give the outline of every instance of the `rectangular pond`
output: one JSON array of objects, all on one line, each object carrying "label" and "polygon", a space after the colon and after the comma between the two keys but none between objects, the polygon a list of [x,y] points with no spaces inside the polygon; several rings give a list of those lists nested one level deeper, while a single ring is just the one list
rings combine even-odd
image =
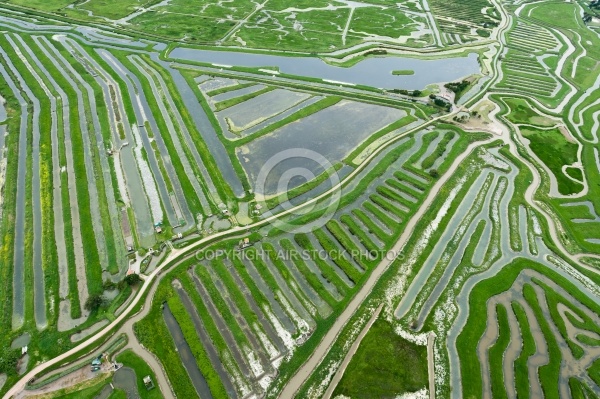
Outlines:
[{"label": "rectangular pond", "polygon": [[303,93],[281,89],[277,89],[263,94],[249,100],[225,109],[217,114],[218,118],[224,120],[230,131],[237,132],[244,130],[253,126],[292,107],[300,102],[305,100],[311,96],[307,93]]},{"label": "rectangular pond", "polygon": [[257,194],[270,196],[298,186],[320,174],[329,166],[340,161],[370,135],[406,115],[405,111],[393,108],[344,100],[314,114],[287,125],[238,148],[237,154],[253,188]]}]

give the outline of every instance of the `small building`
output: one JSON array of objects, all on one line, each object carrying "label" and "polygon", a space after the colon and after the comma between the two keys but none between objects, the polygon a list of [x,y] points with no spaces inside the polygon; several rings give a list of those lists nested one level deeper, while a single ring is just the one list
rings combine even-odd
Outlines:
[{"label": "small building", "polygon": [[151,378],[148,374],[147,376],[143,377],[143,382],[147,390],[150,390],[154,388],[155,387]]}]

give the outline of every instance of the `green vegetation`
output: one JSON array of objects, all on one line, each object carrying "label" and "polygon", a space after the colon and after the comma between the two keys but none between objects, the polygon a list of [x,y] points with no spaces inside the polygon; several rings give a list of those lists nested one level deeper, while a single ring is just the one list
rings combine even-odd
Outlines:
[{"label": "green vegetation", "polygon": [[98,294],[93,294],[88,297],[88,298],[84,306],[86,310],[87,310],[91,312],[95,312],[99,310],[100,308],[106,304],[106,300],[102,295]]},{"label": "green vegetation", "polygon": [[260,95],[268,92],[274,90],[274,87],[266,87],[264,89],[237,97],[236,97],[216,103],[215,106],[216,111],[220,111],[222,110],[247,101]]},{"label": "green vegetation", "polygon": [[393,70],[392,72],[392,76],[393,75],[399,76],[414,75],[415,72],[412,70]]},{"label": "green vegetation", "polygon": [[[178,398],[198,396],[163,318],[163,310],[172,312],[214,397],[227,397],[220,366],[232,377],[239,396],[264,394],[251,370],[250,350],[277,375],[265,394],[273,399],[341,317],[346,319],[324,357],[296,396],[320,397],[319,386],[327,382],[376,307],[384,302],[384,316],[372,326],[334,392],[354,397],[391,397],[427,386],[426,350],[395,335],[398,328],[435,333],[436,371],[459,367],[464,398],[484,397],[482,377],[489,378],[492,397],[508,397],[504,358],[515,333],[523,342],[514,364],[516,397],[530,397],[529,362],[538,350],[534,337],[545,342],[550,360],[538,368],[544,397],[558,398],[563,350],[583,360],[600,332],[591,314],[600,314],[595,297],[577,287],[600,283],[594,259],[578,264],[581,253],[598,253],[600,196],[595,120],[599,107],[594,89],[600,66],[600,47],[591,16],[597,6],[573,3],[523,4],[517,16],[514,4],[497,9],[489,0],[430,0],[431,13],[410,2],[371,1],[363,7],[317,0],[271,1],[260,6],[248,0],[230,2],[125,0],[117,4],[104,0],[82,2],[6,0],[2,5],[6,57],[0,57],[0,92],[7,101],[5,148],[0,154],[18,154],[19,138],[27,138],[27,157],[5,157],[0,224],[0,290],[7,298],[0,306],[0,330],[7,343],[25,332],[31,334],[29,370],[75,346],[70,337],[104,320],[114,321],[117,310],[140,288],[137,274],[122,280],[128,264],[120,217],[129,216],[135,252],[143,256],[181,231],[187,238],[174,244],[181,249],[209,234],[206,218],[224,205],[236,216],[244,203],[257,204],[238,154],[253,141],[347,99],[398,108],[405,115],[367,137],[324,174],[266,203],[268,209],[279,209],[287,198],[306,198],[335,171],[344,177],[340,204],[323,227],[312,223],[326,212],[322,199],[311,213],[285,216],[290,226],[311,226],[311,232],[281,231],[250,214],[255,222],[242,229],[248,218],[229,218],[234,229],[194,249],[219,256],[201,261],[187,253],[160,273],[149,314],[133,327],[141,343],[159,358]],[[444,125],[443,109],[451,109],[432,86],[414,90],[340,86],[314,78],[259,72],[260,66],[220,68],[206,64],[180,66],[167,53],[183,43],[223,46],[270,49],[279,56],[318,56],[342,67],[411,47],[421,48],[419,57],[438,57],[438,46],[447,46],[453,56],[477,52],[482,74],[444,85],[458,97],[476,87],[481,89],[464,105],[471,119]],[[324,97],[320,100],[247,136],[224,135],[214,112],[246,102],[277,87]],[[13,315],[13,277],[16,221],[17,160],[25,161],[23,266],[25,278],[23,326]],[[40,196],[42,242],[41,248],[48,326],[35,326],[34,287],[35,201]],[[71,30],[68,35],[51,36],[62,28],[43,28],[32,33],[16,30],[13,19],[46,25],[81,22],[106,30]],[[471,144],[490,134],[461,132],[460,124],[470,131],[503,129],[503,139],[513,143],[489,144],[486,152],[476,147],[458,166],[453,163]],[[145,391],[140,380],[152,370],[130,350],[116,358],[136,370],[141,397],[161,397],[159,390]],[[0,372],[9,375],[3,393],[18,380],[16,365],[19,352],[0,347]],[[478,344],[492,322],[500,332],[488,350],[489,376],[482,376]],[[153,234],[150,205],[172,218],[171,210],[185,214],[187,226],[163,221],[164,234]],[[108,381],[95,382],[57,393],[61,397],[95,397]],[[218,165],[229,160],[245,191],[237,199]],[[378,278],[347,319],[344,312],[374,271]],[[402,256],[377,270],[382,255],[402,237]],[[589,386],[576,378],[567,379],[573,398],[591,397]],[[211,97],[256,85],[265,87],[221,102]],[[446,373],[436,380],[436,396],[449,397],[450,379]],[[72,331],[57,331],[64,299],[71,301],[71,315],[61,315]],[[393,318],[393,310],[406,296],[414,301],[401,319]],[[201,93],[194,78],[208,74],[216,85]],[[51,102],[56,101],[57,150],[51,134]],[[82,360],[80,353],[50,368],[64,367],[55,377]],[[206,115],[191,115],[185,103],[197,99]],[[600,361],[587,370],[593,381],[600,381]],[[213,343],[220,365],[201,339],[205,332]],[[102,296],[119,282],[119,293],[110,303]],[[143,54],[123,42],[131,32]],[[153,40],[172,43],[160,56]],[[56,199],[62,200],[63,221],[53,212]],[[39,113],[40,147],[36,139],[34,107]],[[451,357],[447,343],[455,337],[458,356]],[[85,322],[68,320],[82,316],[82,307],[92,312]],[[55,237],[54,228],[64,222],[65,237]],[[387,74],[412,76],[416,71],[398,69]],[[215,78],[225,77],[238,83],[224,87]],[[493,313],[487,314],[489,299],[499,300]],[[239,239],[251,238],[251,246],[240,250]],[[216,163],[213,145],[225,146]],[[466,317],[464,328],[454,324],[459,314]],[[468,105],[490,92],[475,110]],[[414,281],[422,282],[411,294],[404,295]],[[566,331],[570,324],[579,332],[573,339]],[[511,169],[493,161],[497,153]],[[139,137],[130,133],[129,126],[139,126]],[[125,393],[117,388],[110,397],[121,398]],[[480,272],[490,276],[474,285]],[[559,195],[550,189],[555,176]],[[63,238],[67,253],[58,253]],[[77,282],[83,271],[87,282]],[[411,220],[420,209],[420,221]]]},{"label": "green vegetation", "polygon": [[[547,267],[521,257],[502,269],[495,277],[483,281],[476,285],[470,296],[470,310],[468,320],[457,341],[457,345],[460,357],[461,373],[465,390],[465,397],[479,397],[481,390],[480,364],[476,354],[476,344],[486,328],[486,322],[494,322],[481,316],[485,311],[487,301],[481,301],[481,298],[490,298],[509,289],[519,274],[527,270],[532,270],[550,279],[592,311],[599,312],[600,307],[583,294],[563,277]],[[529,393],[528,374],[526,373],[528,357],[536,351],[531,331],[531,323],[522,306],[529,306],[540,328],[547,346],[550,362],[540,367],[539,372],[542,388],[546,397],[558,397],[558,378],[562,356],[558,344],[552,332],[551,322],[566,336],[562,319],[556,312],[558,300],[578,315],[583,314],[576,304],[571,303],[551,289],[544,283],[534,279],[532,284],[526,283],[523,288],[524,303],[512,303],[512,309],[515,313],[523,339],[523,349],[515,364],[517,393]],[[507,333],[510,329],[504,316],[499,313],[500,338],[490,352],[492,386],[504,387],[502,369],[499,364],[494,365],[494,359],[500,359],[506,345]],[[598,331],[600,327],[593,324],[589,320],[585,326],[578,322],[581,328]],[[547,316],[540,303],[541,299],[546,301],[552,317]],[[546,294],[540,296],[536,291],[534,284]],[[577,356],[577,349],[570,344],[572,352]],[[497,356],[492,356],[495,350]],[[495,398],[499,392],[494,393]]]},{"label": "green vegetation", "polygon": [[[138,356],[131,350],[125,350],[116,356],[116,361],[122,363],[124,366],[132,368],[136,374],[138,392],[142,399],[158,399],[164,397],[157,385],[157,379],[152,370],[145,361]],[[147,390],[142,379],[146,376],[150,376],[155,386],[155,388],[151,390]]]},{"label": "green vegetation", "polygon": [[567,167],[565,170],[568,175],[574,179],[579,181],[583,181],[583,173],[581,169],[580,168],[572,167]]},{"label": "green vegetation", "polygon": [[555,123],[550,119],[542,116],[536,112],[534,110],[531,106],[528,101],[518,98],[503,98],[502,100],[510,109],[510,113],[506,116],[509,121],[518,124],[530,124],[545,127],[552,127]]},{"label": "green vegetation", "polygon": [[442,139],[438,144],[436,148],[433,153],[423,160],[421,164],[421,167],[426,170],[430,169],[434,164],[436,160],[443,156],[447,149],[447,146],[456,134],[451,131],[445,133]]},{"label": "green vegetation", "polygon": [[598,359],[593,362],[591,367],[588,370],[589,375],[596,384],[600,384],[600,359]]},{"label": "green vegetation", "polygon": [[[175,0],[163,5],[159,0],[125,0],[116,5],[107,0],[93,0],[74,4],[60,0],[50,2],[10,0],[11,5],[25,6],[27,11],[37,10],[53,13],[55,18],[70,22],[76,21],[110,25],[111,30],[135,35],[141,38],[153,38],[166,42],[181,41],[199,44],[213,44],[224,41],[226,45],[241,45],[251,48],[262,48],[311,52],[316,51],[330,51],[334,48],[342,48],[357,44],[375,35],[383,40],[394,43],[396,38],[405,36],[406,46],[420,47],[431,42],[431,35],[419,34],[415,24],[424,20],[419,9],[409,2],[404,6],[413,12],[409,14],[380,0],[373,1],[372,6],[351,11],[349,7],[330,9],[321,1],[309,3],[303,2],[294,5],[302,10],[290,18],[291,12],[285,11],[290,5],[277,0],[265,5],[264,12],[249,0],[237,0],[233,3],[213,3],[203,0],[194,6],[182,0]],[[111,22],[127,17],[127,26],[114,26]],[[336,26],[342,26],[349,22],[348,31],[344,33]],[[247,21],[238,27],[234,21]],[[181,14],[192,18],[181,20]],[[262,19],[263,12],[271,17]],[[236,34],[228,35],[234,27]],[[108,36],[115,34],[109,31]]]},{"label": "green vegetation", "polygon": [[[294,259],[294,264],[310,286],[317,292],[319,296],[331,306],[333,307],[337,304],[337,300],[334,297],[323,285],[315,273],[314,273],[307,267],[306,262],[302,259],[298,257],[297,259]],[[280,241],[280,244],[283,249],[291,253],[295,248],[292,242],[286,239]]]},{"label": "green vegetation", "polygon": [[4,373],[10,375],[15,375],[17,371],[16,367],[20,356],[20,351],[17,349],[12,349],[6,345],[5,347],[1,348],[0,357],[0,373]]},{"label": "green vegetation", "polygon": [[349,364],[333,395],[343,395],[353,398],[374,398],[393,397],[406,392],[415,392],[427,386],[427,348],[423,346],[418,346],[405,340],[396,334],[392,326],[384,320],[377,319],[361,342],[359,347]]},{"label": "green vegetation", "polygon": [[117,388],[115,388],[111,393],[108,398],[109,399],[127,399],[127,395],[125,391],[121,389]]},{"label": "green vegetation", "polygon": [[575,182],[563,174],[562,167],[565,165],[570,165],[578,161],[577,157],[578,145],[568,141],[558,129],[540,130],[529,128],[522,128],[521,131],[524,137],[530,140],[530,148],[550,170],[557,179],[559,192],[566,195],[580,192],[583,188],[581,184]]},{"label": "green vegetation", "polygon": [[229,86],[226,86],[206,92],[207,97],[212,97],[221,94],[226,93],[232,91],[240,90],[244,88],[255,86],[257,84],[250,82],[246,83],[242,83]]},{"label": "green vegetation", "polygon": [[348,215],[343,215],[340,217],[340,221],[347,226],[350,233],[357,237],[359,241],[366,250],[370,253],[376,254],[377,257],[382,255],[378,253],[379,248],[365,232],[361,227],[359,227],[355,220]]},{"label": "green vegetation", "polygon": [[354,285],[361,280],[361,274],[346,258],[344,253],[339,250],[339,248],[329,236],[321,230],[315,230],[314,233],[320,244],[330,256],[332,262],[336,264],[346,275]]},{"label": "green vegetation", "polygon": [[507,398],[502,371],[503,369],[503,355],[507,348],[510,342],[510,330],[508,321],[507,310],[504,306],[498,304],[496,307],[499,336],[494,345],[489,349],[490,369],[492,371],[491,376],[491,381],[492,393],[494,398]]},{"label": "green vegetation", "polygon": [[[318,266],[324,278],[329,282],[335,285],[336,289],[343,295],[347,289],[345,284],[336,272],[332,265],[327,262],[326,260],[321,257],[315,257],[313,260]],[[312,253],[317,253],[318,249],[316,249],[306,234],[301,233],[294,236],[296,243],[303,249]]]},{"label": "green vegetation", "polygon": [[549,363],[540,367],[539,372],[540,380],[545,397],[555,398],[559,398],[558,391],[558,382],[560,371],[560,357],[561,359],[560,349],[554,336],[548,320],[546,319],[538,301],[539,297],[535,292],[533,286],[529,285],[525,285],[523,289],[523,293],[526,301],[531,307],[539,324],[546,342],[550,359]]},{"label": "green vegetation", "polygon": [[456,94],[457,98],[461,96],[470,85],[470,81],[466,80],[462,80],[464,81],[456,82],[451,82],[444,85],[444,87],[445,87]]},{"label": "green vegetation", "polygon": [[[487,0],[477,0],[466,3],[458,0],[445,1],[439,0],[433,0],[429,4],[435,18],[437,27],[439,28],[443,36],[443,42],[449,45],[473,42],[483,36],[489,35],[490,29],[498,25],[499,13]],[[481,11],[489,8],[490,11],[484,13]],[[473,35],[473,27],[478,27]]]},{"label": "green vegetation", "polygon": [[[153,353],[159,357],[171,381],[176,381],[174,388],[177,395],[185,395],[185,397],[193,397],[197,396],[196,392],[185,369],[182,364],[170,334],[164,321],[162,315],[162,306],[152,306],[149,316],[134,325],[134,330],[137,337],[144,346],[152,349]],[[167,285],[160,284],[154,300],[161,304],[166,301],[174,295],[172,289]]]},{"label": "green vegetation", "polygon": [[515,362],[515,383],[517,391],[525,398],[529,398],[529,390],[528,361],[530,357],[536,353],[536,347],[534,338],[531,332],[527,316],[523,307],[519,302],[512,302],[512,308],[518,321],[523,343],[522,351]]},{"label": "green vegetation", "polygon": [[218,375],[213,368],[206,352],[198,338],[196,330],[189,316],[180,300],[177,296],[172,296],[168,301],[169,307],[176,319],[182,331],[186,341],[190,347],[199,369],[206,380],[212,394],[214,398],[227,398],[228,396]]}]

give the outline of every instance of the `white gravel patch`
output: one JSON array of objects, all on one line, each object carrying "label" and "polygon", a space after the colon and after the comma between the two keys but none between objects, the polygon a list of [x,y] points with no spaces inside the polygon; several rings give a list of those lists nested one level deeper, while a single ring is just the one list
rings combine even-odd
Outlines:
[{"label": "white gravel patch", "polygon": [[283,362],[284,359],[286,359],[282,356],[273,361],[272,364],[275,369],[279,369],[279,368]]},{"label": "white gravel patch", "polygon": [[542,235],[542,231],[540,223],[535,213],[531,212],[531,216],[534,234],[537,235]]},{"label": "white gravel patch", "polygon": [[260,376],[260,375],[264,374],[264,370],[255,352],[244,346],[243,349],[245,355],[247,359],[252,372],[255,376],[256,377]]},{"label": "white gravel patch", "polygon": [[114,158],[114,163],[115,167],[114,168],[116,176],[119,193],[122,200],[126,205],[130,205],[130,200],[126,186],[125,178],[123,173],[121,161],[120,154],[115,154]]},{"label": "white gravel patch", "polygon": [[498,184],[492,200],[491,213],[491,219],[494,224],[499,226],[500,222],[499,211],[500,201],[506,191],[507,181],[506,179],[501,179]]},{"label": "white gravel patch", "polygon": [[[455,304],[450,302],[455,295],[453,294],[448,295],[447,303],[437,308],[434,314],[434,320],[437,327],[437,335],[440,336],[444,335],[448,328],[446,324],[449,320],[454,320],[458,310]],[[435,381],[435,385],[439,387],[444,385],[448,380],[449,373],[443,355],[438,346],[444,340],[436,340],[436,344],[434,348]],[[445,351],[444,347],[441,351]]]},{"label": "white gravel patch", "polygon": [[269,356],[270,360],[277,358],[280,354],[279,352],[271,342],[266,335],[260,328],[256,323],[253,323],[252,327],[263,345]]},{"label": "white gravel patch", "polygon": [[405,393],[395,397],[395,399],[428,399],[429,397],[429,392],[427,388],[423,388],[420,390],[415,392]]},{"label": "white gravel patch", "polygon": [[597,285],[593,283],[590,279],[582,274],[566,263],[561,259],[553,255],[547,255],[546,258],[547,260],[559,268],[563,270],[574,279],[579,281],[588,291],[592,293],[596,296],[600,296],[600,290]]},{"label": "white gravel patch", "polygon": [[364,328],[371,316],[375,311],[377,309],[371,308],[360,316],[358,320],[354,324],[351,331],[348,335],[344,343],[343,347],[342,352],[347,353],[350,349],[352,345],[356,342],[357,338],[360,333]]},{"label": "white gravel patch", "polygon": [[487,164],[503,171],[510,171],[510,167],[507,163],[500,159],[496,157],[487,151],[486,150],[482,150],[479,154],[479,158],[485,162]]},{"label": "white gravel patch", "polygon": [[330,361],[327,373],[323,378],[323,379],[319,385],[313,386],[309,389],[308,393],[307,398],[313,399],[318,399],[322,398],[325,391],[329,385],[331,379],[338,369],[341,361]]},{"label": "white gravel patch", "polygon": [[[317,310],[315,306],[300,295],[297,295],[298,299],[311,315],[314,317],[317,315]],[[295,281],[290,281],[289,283],[291,288],[296,292],[302,292],[302,291],[298,286]]]},{"label": "white gravel patch", "polygon": [[263,310],[273,326],[276,332],[283,342],[288,351],[286,358],[291,357],[296,347],[295,341],[292,337],[290,333],[284,328],[280,322],[274,315],[269,308],[265,305],[263,308]]},{"label": "white gravel patch", "polygon": [[134,152],[142,180],[149,202],[154,223],[162,221],[164,217],[158,192],[152,173],[146,161],[143,159],[142,152],[141,138],[139,134],[139,131],[136,125],[132,125],[132,132],[136,141],[136,145]]},{"label": "white gravel patch", "polygon": [[247,383],[244,378],[241,374],[232,358],[231,354],[229,352],[225,351],[223,355],[223,362],[227,369],[232,379],[233,383],[241,397],[245,397],[252,393],[252,389]]},{"label": "white gravel patch", "polygon": [[265,375],[265,376],[261,378],[258,382],[258,383],[263,389],[263,390],[267,391],[269,387],[272,383],[274,379],[275,378],[271,375]]},{"label": "white gravel patch", "polygon": [[301,334],[309,333],[310,329],[308,323],[304,319],[300,317],[289,303],[286,298],[281,291],[277,291],[277,295],[279,299],[281,304],[283,307],[293,320]]},{"label": "white gravel patch", "polygon": [[422,346],[426,346],[428,338],[426,333],[415,334],[405,330],[401,326],[397,326],[395,329],[396,334],[400,336],[404,339],[415,344]]}]

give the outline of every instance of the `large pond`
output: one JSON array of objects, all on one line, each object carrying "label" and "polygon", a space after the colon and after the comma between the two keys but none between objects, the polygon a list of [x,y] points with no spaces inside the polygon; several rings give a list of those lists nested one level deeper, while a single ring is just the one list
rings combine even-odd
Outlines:
[{"label": "large pond", "polygon": [[[276,55],[222,51],[205,50],[177,47],[168,55],[172,59],[179,59],[207,63],[247,67],[279,68],[279,72],[292,75],[311,77],[388,89],[392,88],[415,89],[421,89],[430,84],[452,81],[480,72],[477,53],[471,53],[466,57],[426,60],[393,56],[370,58],[366,58],[353,66],[347,68],[330,65],[315,57],[288,57]],[[414,75],[392,75],[393,70],[414,70]]]},{"label": "large pond", "polygon": [[238,148],[237,155],[249,178],[255,192],[265,196],[269,196],[280,193],[298,186],[321,174],[327,168],[342,160],[349,152],[373,133],[405,116],[405,111],[393,108],[344,100],[307,117],[289,124]]}]

